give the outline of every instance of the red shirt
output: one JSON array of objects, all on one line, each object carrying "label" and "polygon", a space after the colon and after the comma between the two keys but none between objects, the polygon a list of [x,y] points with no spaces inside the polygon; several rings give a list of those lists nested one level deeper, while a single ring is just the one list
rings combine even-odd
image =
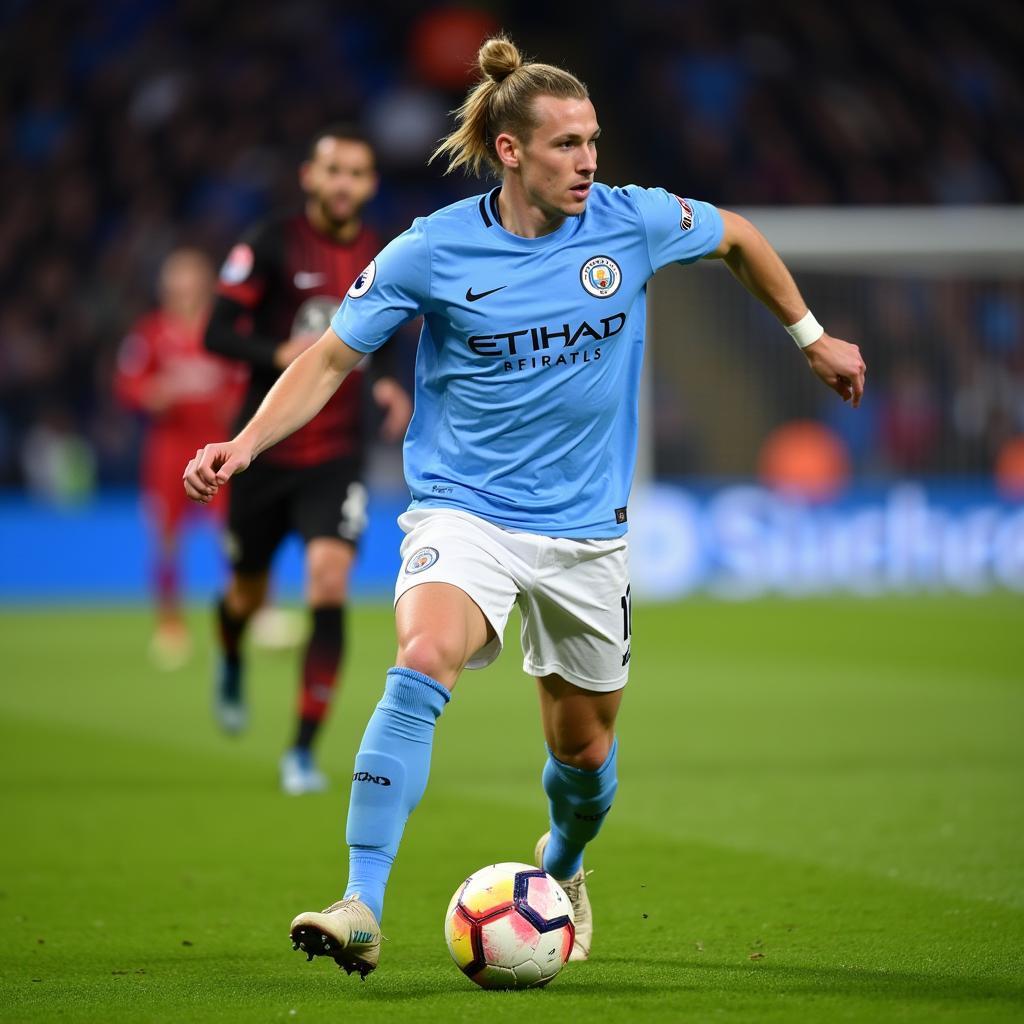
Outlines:
[{"label": "red shirt", "polygon": [[[230,423],[238,407],[244,379],[237,366],[208,352],[203,343],[206,321],[188,323],[160,309],[140,317],[122,342],[118,355],[114,383],[115,394],[126,406],[145,412],[149,417],[151,435],[168,435],[179,441],[195,438],[195,447],[217,440],[227,439],[230,433]],[[164,384],[173,390],[174,396],[166,409],[152,413],[146,402],[147,395]]]}]

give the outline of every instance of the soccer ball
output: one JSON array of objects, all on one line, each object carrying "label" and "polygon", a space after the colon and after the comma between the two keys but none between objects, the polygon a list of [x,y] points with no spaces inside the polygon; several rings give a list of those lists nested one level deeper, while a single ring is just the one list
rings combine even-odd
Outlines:
[{"label": "soccer ball", "polygon": [[476,984],[489,989],[514,989],[545,985],[557,975],[571,952],[575,936],[574,916],[570,900],[555,879],[539,868],[521,863],[507,862],[484,867],[467,878],[455,891],[446,914],[445,931],[448,948],[458,967]]}]

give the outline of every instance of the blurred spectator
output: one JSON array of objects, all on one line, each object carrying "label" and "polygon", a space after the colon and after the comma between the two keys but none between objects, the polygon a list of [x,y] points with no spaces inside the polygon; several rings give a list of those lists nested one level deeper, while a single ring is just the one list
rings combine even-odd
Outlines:
[{"label": "blurred spectator", "polygon": [[[67,0],[57,18],[46,5],[9,4],[0,16],[6,58],[0,73],[0,185],[8,201],[0,213],[0,484],[25,484],[24,444],[68,433],[89,439],[101,483],[127,481],[138,436],[109,400],[112,344],[151,301],[151,283],[165,254],[181,243],[219,254],[254,217],[298,199],[290,170],[316,126],[339,118],[359,121],[381,146],[385,188],[376,203],[377,225],[385,236],[404,228],[413,216],[478,190],[476,182],[444,178],[424,161],[465,87],[459,57],[499,20],[525,47],[577,68],[592,90],[603,124],[602,178],[672,186],[716,203],[1020,203],[1024,199],[1024,82],[1017,67],[1024,48],[1024,17],[1018,0],[933,4],[926,0],[838,5],[808,0],[754,6],[742,0],[645,0],[607,10],[581,36],[577,10],[505,5],[498,14],[398,0],[377,13],[319,0],[277,5]],[[914,309],[915,324],[931,322],[952,353],[922,371],[945,417],[939,433],[967,432],[987,460],[1020,421],[1021,354],[991,347],[996,335],[1020,338],[1021,296],[1015,294],[1004,309],[965,313],[971,332],[958,337],[934,311]]]},{"label": "blurred spectator", "polygon": [[161,265],[158,283],[159,307],[139,318],[123,341],[118,352],[114,386],[118,399],[129,409],[144,416],[146,434],[141,473],[145,510],[153,541],[152,581],[157,621],[150,652],[160,668],[173,669],[184,663],[190,653],[190,642],[180,603],[180,561],[183,524],[191,514],[202,511],[186,499],[180,480],[182,465],[212,437],[228,436],[230,424],[241,401],[246,375],[243,367],[211,355],[203,344],[213,299],[215,269],[206,255],[195,249],[180,248],[172,251]]}]

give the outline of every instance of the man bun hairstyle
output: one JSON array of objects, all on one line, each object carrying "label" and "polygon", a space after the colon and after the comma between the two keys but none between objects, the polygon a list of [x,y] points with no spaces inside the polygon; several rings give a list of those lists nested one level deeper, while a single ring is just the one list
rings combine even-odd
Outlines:
[{"label": "man bun hairstyle", "polygon": [[438,144],[429,161],[444,156],[448,159],[447,174],[461,167],[478,177],[484,168],[501,176],[503,166],[496,153],[495,139],[505,131],[526,142],[537,124],[533,110],[533,100],[540,95],[583,100],[589,98],[586,86],[569,72],[551,65],[525,60],[513,42],[502,33],[485,40],[477,54],[477,63],[480,79],[455,113],[457,128]]},{"label": "man bun hairstyle", "polygon": [[484,77],[499,84],[523,65],[522,57],[517,47],[506,36],[500,35],[487,39],[479,50],[477,57],[477,66]]}]

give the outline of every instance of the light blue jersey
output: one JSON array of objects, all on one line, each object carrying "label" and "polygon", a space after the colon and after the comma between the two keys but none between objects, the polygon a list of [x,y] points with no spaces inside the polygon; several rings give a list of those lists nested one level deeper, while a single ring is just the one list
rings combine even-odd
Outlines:
[{"label": "light blue jersey", "polygon": [[636,451],[639,384],[644,341],[646,282],[657,270],[670,262],[689,263],[713,251],[722,239],[722,220],[715,207],[656,189],[594,185],[582,216],[568,217],[557,231],[534,240],[511,234],[498,222],[497,189],[416,220],[408,230],[391,242],[355,282],[332,322],[333,329],[352,349],[375,351],[404,322],[420,314],[425,318],[417,355],[415,409],[405,442],[405,470],[414,508],[435,507],[465,510],[502,527],[550,536],[601,539],[624,534]]}]

